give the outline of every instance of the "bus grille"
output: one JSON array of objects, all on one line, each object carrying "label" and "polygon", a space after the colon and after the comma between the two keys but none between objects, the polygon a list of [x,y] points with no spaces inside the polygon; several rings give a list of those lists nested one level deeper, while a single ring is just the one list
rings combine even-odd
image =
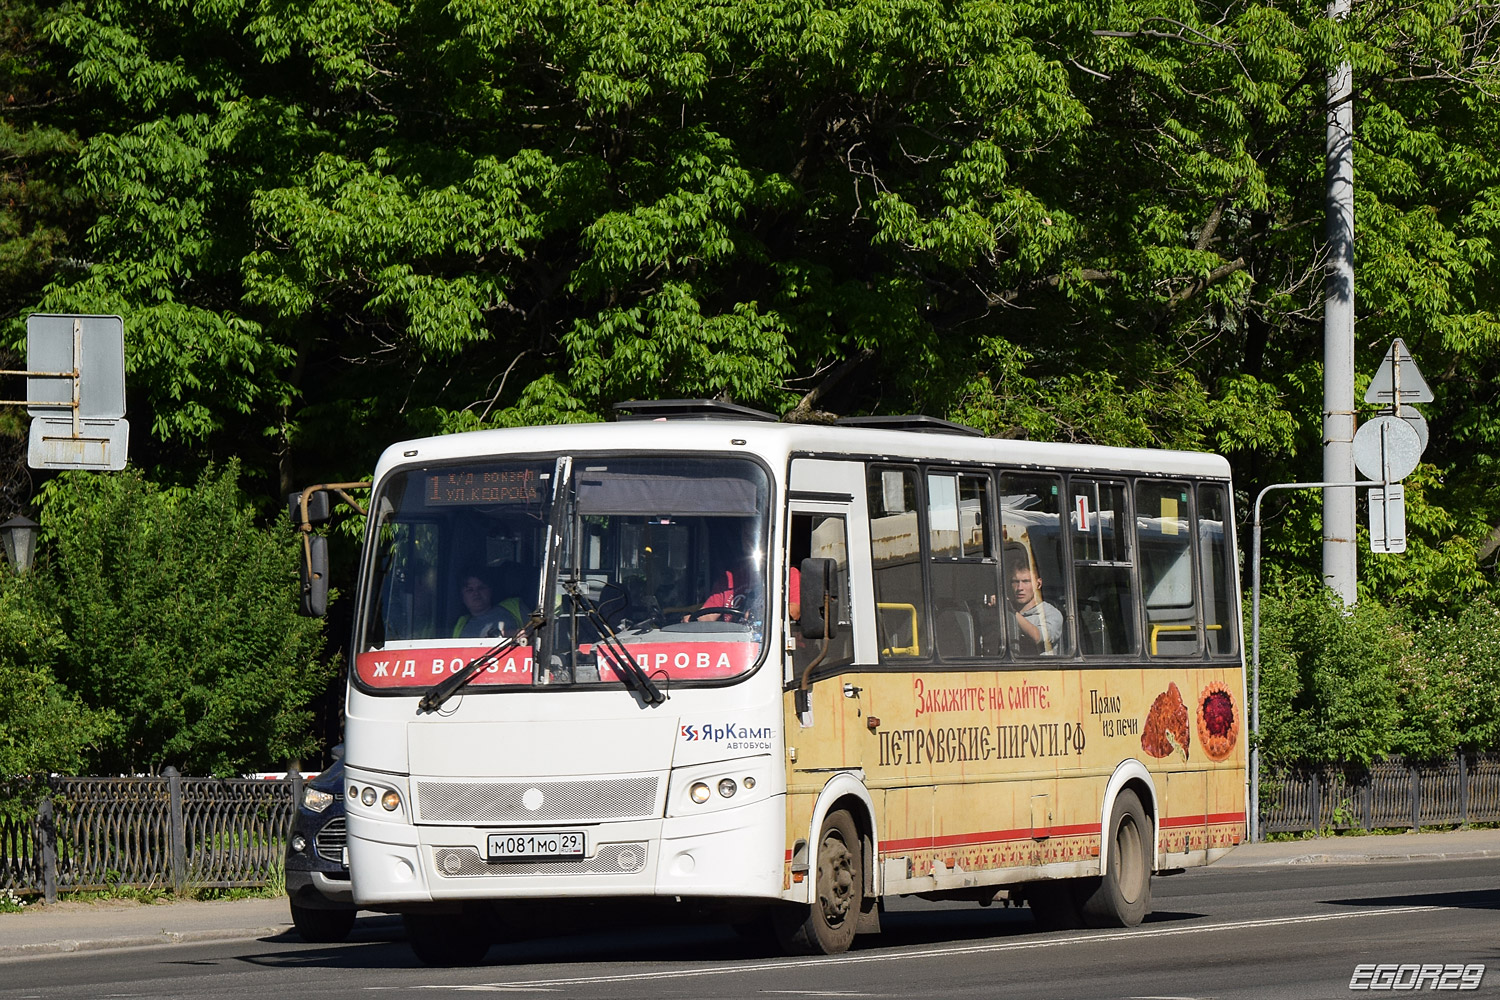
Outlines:
[{"label": "bus grille", "polygon": [[656,802],[659,779],[651,776],[615,779],[494,783],[417,781],[415,807],[421,822],[475,825],[527,823],[595,822],[656,817],[659,811]]},{"label": "bus grille", "polygon": [[316,850],[320,857],[343,864],[343,852],[346,845],[346,821],[344,817],[337,817],[332,819],[317,832],[314,839]]},{"label": "bus grille", "polygon": [[648,847],[645,843],[601,844],[593,857],[544,861],[490,863],[473,848],[436,848],[434,852],[435,869],[439,875],[450,878],[584,874],[627,874],[644,869]]}]

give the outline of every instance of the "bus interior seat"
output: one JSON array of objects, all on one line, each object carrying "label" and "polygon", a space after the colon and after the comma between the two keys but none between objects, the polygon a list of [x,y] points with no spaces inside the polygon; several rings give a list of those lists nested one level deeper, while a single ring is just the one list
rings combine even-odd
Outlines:
[{"label": "bus interior seat", "polygon": [[1081,602],[1079,610],[1079,637],[1084,655],[1103,655],[1112,652],[1110,639],[1099,599],[1095,596]]},{"label": "bus interior seat", "polygon": [[945,658],[973,657],[976,653],[976,647],[973,615],[966,607],[954,606],[939,610],[935,626],[935,636],[939,656]]},{"label": "bus interior seat", "polygon": [[877,615],[879,648],[885,656],[900,655],[895,651],[908,649],[912,644],[911,638],[908,634],[910,630],[910,619],[907,613],[898,609],[877,607]]}]

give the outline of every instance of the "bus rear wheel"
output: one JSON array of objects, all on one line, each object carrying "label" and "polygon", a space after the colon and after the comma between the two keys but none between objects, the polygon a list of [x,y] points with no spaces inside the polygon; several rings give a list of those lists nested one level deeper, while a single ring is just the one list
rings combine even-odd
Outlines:
[{"label": "bus rear wheel", "polygon": [[780,917],[776,926],[778,940],[785,951],[794,954],[837,954],[847,951],[853,941],[861,908],[864,884],[859,833],[848,811],[839,810],[830,813],[825,819],[819,837],[814,888],[816,895],[810,906]]},{"label": "bus rear wheel", "polygon": [[486,914],[467,911],[455,914],[411,913],[403,914],[403,922],[409,943],[416,956],[426,965],[438,967],[476,966],[484,959],[492,942],[491,926]]},{"label": "bus rear wheel", "polygon": [[1082,901],[1081,908],[1084,920],[1091,927],[1131,927],[1139,925],[1150,911],[1152,870],[1154,857],[1154,829],[1136,793],[1126,788],[1116,796],[1107,832],[1109,851],[1105,869],[1093,890]]}]

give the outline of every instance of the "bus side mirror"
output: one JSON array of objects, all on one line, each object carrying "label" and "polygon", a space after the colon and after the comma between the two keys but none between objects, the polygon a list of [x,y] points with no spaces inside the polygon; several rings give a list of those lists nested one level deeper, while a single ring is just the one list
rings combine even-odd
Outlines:
[{"label": "bus side mirror", "polygon": [[[799,565],[800,581],[800,627],[803,637],[813,639],[834,638],[837,634],[837,609],[839,605],[838,580],[835,560],[826,558],[806,558]],[[826,604],[832,613],[825,619],[823,612]]]},{"label": "bus side mirror", "polygon": [[304,534],[303,547],[299,560],[299,570],[301,582],[300,612],[303,616],[320,618],[326,616],[328,597],[328,579],[329,575],[327,538],[323,536]]},{"label": "bus side mirror", "polygon": [[[331,511],[328,490],[314,490],[307,494],[307,524],[312,525],[325,523],[330,519]],[[304,490],[288,494],[288,506],[290,518],[294,526],[301,527],[303,523],[301,505]]]}]

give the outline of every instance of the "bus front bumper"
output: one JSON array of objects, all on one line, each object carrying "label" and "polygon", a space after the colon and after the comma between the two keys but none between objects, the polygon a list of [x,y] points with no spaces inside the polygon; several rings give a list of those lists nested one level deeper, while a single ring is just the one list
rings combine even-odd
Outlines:
[{"label": "bus front bumper", "polygon": [[415,826],[350,815],[348,845],[354,900],[361,907],[503,899],[637,897],[704,897],[781,898],[785,828],[785,797],[775,796],[736,807],[719,809],[696,816],[579,826],[586,838],[583,857],[504,861],[490,861],[487,846],[490,833],[518,831],[473,827]]}]

